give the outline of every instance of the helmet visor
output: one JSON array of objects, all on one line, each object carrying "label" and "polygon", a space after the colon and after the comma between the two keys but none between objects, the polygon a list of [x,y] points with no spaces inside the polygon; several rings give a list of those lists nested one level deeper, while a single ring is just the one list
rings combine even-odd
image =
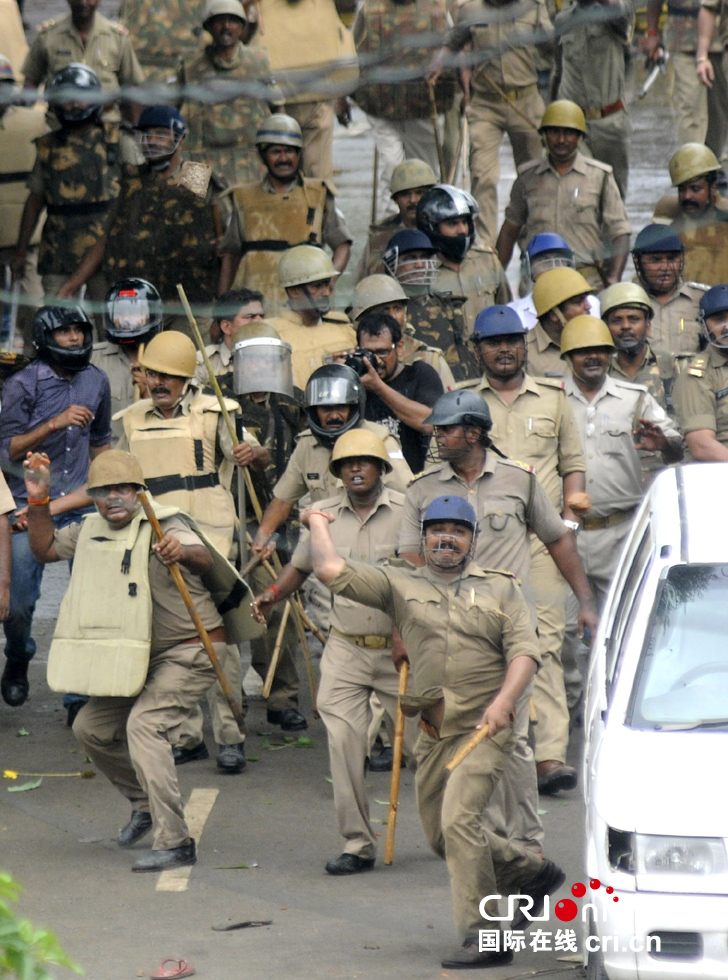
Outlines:
[{"label": "helmet visor", "polygon": [[291,350],[290,345],[274,338],[255,338],[238,342],[234,348],[234,392],[240,396],[260,392],[272,392],[293,398],[293,384]]},{"label": "helmet visor", "polygon": [[114,334],[135,337],[144,331],[151,319],[151,313],[147,297],[137,294],[133,289],[122,292],[108,304],[108,319]]},{"label": "helmet visor", "polygon": [[329,405],[343,405],[358,404],[359,398],[357,387],[352,379],[337,377],[323,377],[310,379],[306,389],[306,407]]}]

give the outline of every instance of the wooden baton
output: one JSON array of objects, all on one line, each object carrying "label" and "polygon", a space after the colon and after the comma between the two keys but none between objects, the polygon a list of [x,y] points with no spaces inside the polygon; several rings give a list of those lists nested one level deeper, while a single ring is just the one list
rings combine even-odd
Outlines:
[{"label": "wooden baton", "polygon": [[[393,751],[393,763],[390,790],[390,797],[384,861],[385,867],[393,864],[394,849],[399,792],[405,719],[399,700],[398,699],[395,726],[395,733]],[[406,695],[407,689],[409,669],[409,663],[405,660],[401,667],[399,678],[399,699]]]},{"label": "wooden baton", "polygon": [[481,729],[477,730],[475,734],[466,742],[445,767],[448,772],[452,772],[489,734],[489,727],[487,724]]}]

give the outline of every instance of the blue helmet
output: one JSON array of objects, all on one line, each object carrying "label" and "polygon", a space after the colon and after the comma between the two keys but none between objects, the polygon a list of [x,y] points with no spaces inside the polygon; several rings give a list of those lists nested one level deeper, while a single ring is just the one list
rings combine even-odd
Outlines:
[{"label": "blue helmet", "polygon": [[649,224],[638,233],[632,251],[633,256],[661,252],[684,252],[684,245],[676,233],[668,226],[660,224]]},{"label": "blue helmet", "polygon": [[531,260],[543,253],[558,251],[567,253],[573,257],[573,251],[565,240],[559,235],[552,233],[541,233],[532,237],[526,248],[526,252]]},{"label": "blue helmet", "polygon": [[176,136],[182,139],[186,134],[186,125],[180,113],[173,105],[153,105],[145,107],[142,111],[134,129],[141,130],[154,127],[167,128],[171,129]]},{"label": "blue helmet", "polygon": [[506,305],[494,305],[481,311],[476,318],[472,335],[472,341],[478,342],[483,339],[500,336],[513,335],[525,336],[527,330],[516,311]]},{"label": "blue helmet", "polygon": [[417,229],[404,229],[397,232],[392,236],[387,244],[385,256],[390,249],[396,248],[400,254],[415,250],[426,250],[434,253],[437,251],[427,235],[423,232]]},{"label": "blue helmet", "polygon": [[478,528],[476,513],[472,505],[462,497],[448,495],[435,498],[427,507],[421,523],[423,530],[430,523],[436,521],[451,521],[467,525],[475,535]]},{"label": "blue helmet", "polygon": [[706,317],[728,310],[728,284],[721,284],[713,287],[706,292],[701,298],[699,304],[699,316],[700,322],[704,323]]}]

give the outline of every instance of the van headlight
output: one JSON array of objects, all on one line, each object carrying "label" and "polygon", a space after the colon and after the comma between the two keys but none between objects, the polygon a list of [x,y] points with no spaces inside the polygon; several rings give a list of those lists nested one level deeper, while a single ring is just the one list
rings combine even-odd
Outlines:
[{"label": "van headlight", "polygon": [[714,875],[725,874],[728,869],[728,861],[724,841],[719,838],[706,838],[674,837],[636,834],[637,874],[654,874],[658,873],[675,874]]}]

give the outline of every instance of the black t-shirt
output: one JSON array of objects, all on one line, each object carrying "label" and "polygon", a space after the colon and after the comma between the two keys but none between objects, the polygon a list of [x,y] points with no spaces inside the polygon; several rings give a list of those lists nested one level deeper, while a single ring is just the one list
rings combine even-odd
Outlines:
[{"label": "black t-shirt", "polygon": [[[378,395],[367,392],[365,416],[367,420],[379,423],[389,429],[400,440],[404,457],[413,473],[420,473],[424,468],[430,436],[402,423],[394,414],[391,408],[382,401]],[[406,365],[396,378],[388,382],[389,386],[405,397],[421,404],[432,407],[444,390],[441,380],[436,370],[423,361],[416,361],[409,365]]]}]

